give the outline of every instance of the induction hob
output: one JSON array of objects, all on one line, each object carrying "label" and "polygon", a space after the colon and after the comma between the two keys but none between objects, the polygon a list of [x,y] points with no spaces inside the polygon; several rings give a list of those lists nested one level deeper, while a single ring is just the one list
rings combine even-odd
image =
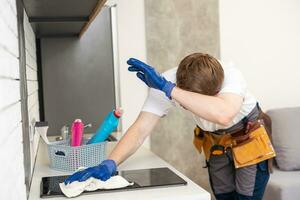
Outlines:
[{"label": "induction hob", "polygon": [[[89,194],[97,194],[107,192],[126,191],[130,190],[143,189],[155,187],[165,187],[182,185],[186,185],[188,183],[168,168],[152,168],[150,169],[129,170],[123,171],[119,171],[118,174],[125,178],[128,182],[134,182],[134,185],[129,186],[124,188],[112,189],[101,190],[91,191],[86,191],[82,193],[82,195]],[[53,197],[64,196],[59,187],[59,183],[63,182],[68,176],[55,176],[51,177],[43,177],[41,182],[40,195],[41,198],[48,198]]]}]

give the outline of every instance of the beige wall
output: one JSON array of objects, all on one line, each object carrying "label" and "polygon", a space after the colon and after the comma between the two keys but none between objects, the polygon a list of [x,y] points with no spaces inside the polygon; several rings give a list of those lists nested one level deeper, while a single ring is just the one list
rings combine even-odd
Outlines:
[{"label": "beige wall", "polygon": [[299,77],[300,73],[300,62],[299,58],[300,46],[300,1],[296,0],[289,0],[285,1],[277,0],[267,0],[263,1],[259,0],[246,1],[230,0],[220,1],[219,11],[220,15],[221,57],[225,60],[232,60],[243,73],[251,90],[258,99],[264,109],[268,109],[282,107],[287,107],[300,106],[300,95],[299,91],[300,81]]},{"label": "beige wall", "polygon": [[[218,16],[218,0],[209,1],[203,0],[166,0],[162,1],[152,0],[145,0],[146,37],[147,55],[147,61],[161,72],[178,65],[178,64],[183,57],[193,52],[206,52],[218,57],[219,55],[219,39]],[[185,174],[194,181],[209,191],[207,170],[202,168],[204,164],[203,156],[199,155],[194,148],[192,143],[194,122],[178,110],[172,109],[167,117],[163,118],[155,130],[151,137],[151,149],[157,154],[170,163],[177,169]]]}]

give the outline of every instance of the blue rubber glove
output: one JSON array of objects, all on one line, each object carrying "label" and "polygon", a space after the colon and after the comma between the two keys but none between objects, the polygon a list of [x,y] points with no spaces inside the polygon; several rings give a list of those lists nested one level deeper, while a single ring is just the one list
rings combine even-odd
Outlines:
[{"label": "blue rubber glove", "polygon": [[105,181],[107,180],[116,173],[117,166],[116,165],[115,161],[111,160],[104,160],[100,165],[88,168],[84,170],[80,171],[77,172],[70,176],[64,181],[65,185],[66,185],[75,181],[77,181],[81,182],[86,180],[92,177]]},{"label": "blue rubber glove", "polygon": [[163,76],[156,72],[154,68],[134,58],[130,58],[127,62],[127,64],[131,66],[127,69],[132,72],[137,72],[137,77],[147,84],[148,87],[154,88],[163,91],[166,95],[167,97],[171,99],[171,93],[173,89],[175,86],[175,84],[171,82],[166,80]]}]

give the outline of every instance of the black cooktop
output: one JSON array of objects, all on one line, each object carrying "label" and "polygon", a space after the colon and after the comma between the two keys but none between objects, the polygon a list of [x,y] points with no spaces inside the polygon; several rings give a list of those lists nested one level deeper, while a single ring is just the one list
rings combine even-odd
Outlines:
[{"label": "black cooktop", "polygon": [[[144,189],[154,187],[166,187],[180,185],[185,185],[188,183],[183,179],[181,178],[168,168],[154,168],[150,169],[130,170],[124,171],[120,171],[117,173],[130,182],[134,182],[134,185],[123,188],[116,189],[100,190],[92,191],[90,192],[86,191],[81,195],[109,192],[123,191],[129,190]],[[41,182],[40,197],[45,198],[53,197],[64,196],[60,189],[59,184],[65,180],[69,176],[54,176],[52,177],[43,177]]]}]

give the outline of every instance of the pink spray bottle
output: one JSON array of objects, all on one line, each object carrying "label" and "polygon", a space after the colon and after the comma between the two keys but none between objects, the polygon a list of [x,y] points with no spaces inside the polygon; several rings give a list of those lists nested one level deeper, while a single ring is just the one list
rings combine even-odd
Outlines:
[{"label": "pink spray bottle", "polygon": [[82,143],[84,128],[84,124],[83,124],[81,119],[77,119],[72,123],[71,132],[71,146],[75,147],[76,146],[80,146]]}]

